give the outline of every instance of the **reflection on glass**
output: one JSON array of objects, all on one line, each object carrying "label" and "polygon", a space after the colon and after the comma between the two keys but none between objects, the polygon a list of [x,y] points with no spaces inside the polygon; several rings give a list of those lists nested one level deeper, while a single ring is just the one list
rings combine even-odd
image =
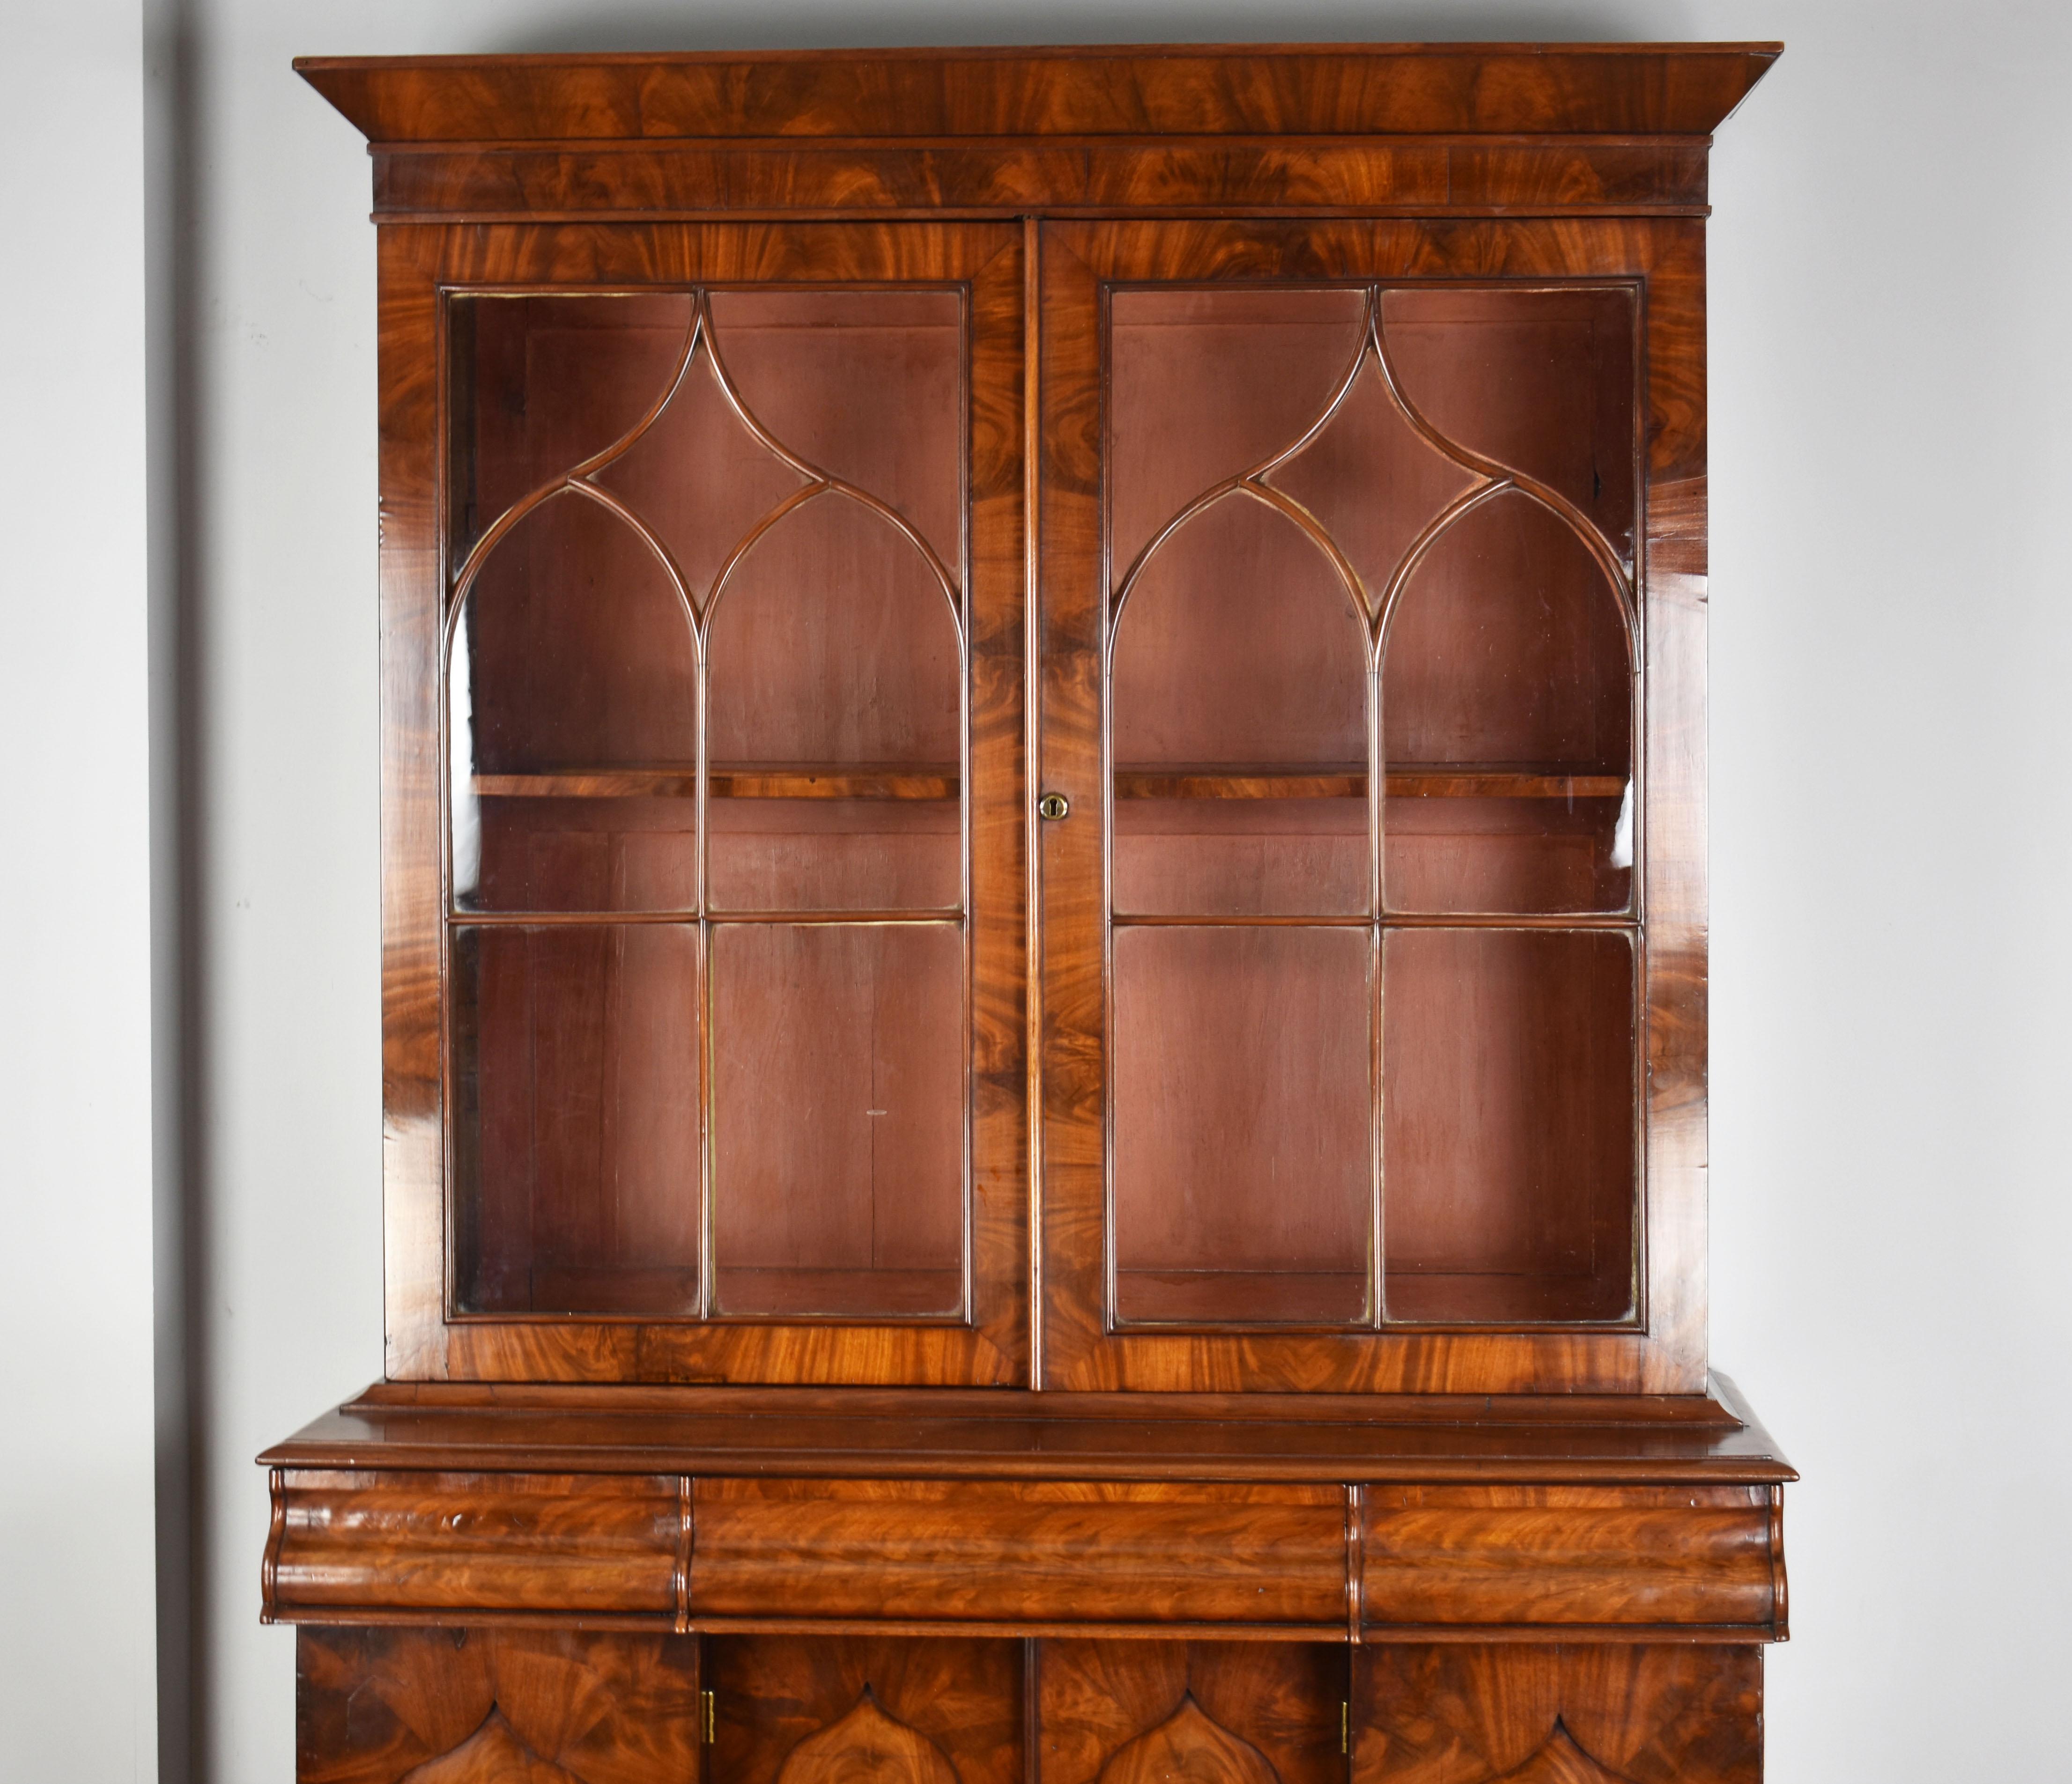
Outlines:
[{"label": "reflection on glass", "polygon": [[955,1314],[963,1300],[964,1105],[963,939],[957,924],[754,924],[718,927],[713,947],[715,1109],[716,1289],[722,1313],[876,1317]]},{"label": "reflection on glass", "polygon": [[696,931],[670,924],[458,929],[451,948],[457,1303],[461,1312],[688,1314],[697,1311],[699,1238]]},{"label": "reflection on glass", "polygon": [[[789,289],[449,302],[454,612],[446,693],[454,914],[527,914],[526,928],[455,929],[452,956],[462,1197],[455,1280],[462,1310],[698,1313],[698,1235],[709,1228],[722,1260],[705,1300],[742,1316],[956,1317],[964,1303],[964,824],[962,606],[967,417],[964,297],[957,290],[819,291]],[[578,919],[615,911],[683,915],[691,926],[611,927]],[[787,917],[848,914],[856,920],[802,927]],[[700,921],[710,977],[699,1013]],[[644,1276],[627,1250],[652,1242]]]},{"label": "reflection on glass", "polygon": [[659,560],[616,515],[581,495],[560,494],[532,511],[491,549],[463,602],[453,642],[448,682],[454,901],[462,910],[650,910],[695,908],[696,657],[690,619]]},{"label": "reflection on glass", "polygon": [[1382,672],[1383,733],[1389,765],[1384,886],[1388,909],[1405,911],[1610,911],[1628,905],[1631,881],[1630,735],[1633,687],[1620,597],[1600,564],[1565,520],[1519,491],[1505,490],[1466,512],[1440,536],[1405,582],[1391,620]]},{"label": "reflection on glass", "polygon": [[[1632,943],[1626,933],[1398,927],[1408,918],[1629,914],[1635,908],[1634,692],[1630,586],[1638,512],[1634,294],[1628,287],[1501,286],[1113,291],[1109,302],[1109,731],[1114,1311],[1122,1321],[1621,1321],[1632,1317],[1634,1206]],[[1372,1131],[1385,1134],[1386,1305],[1369,1305]],[[1388,959],[1380,1048],[1370,1034],[1377,947]]]},{"label": "reflection on glass", "polygon": [[1633,1312],[1636,1178],[1634,947],[1623,932],[1427,928],[1391,931],[1385,940],[1383,1050],[1385,1298],[1390,1319],[1440,1322],[1614,1321]]}]

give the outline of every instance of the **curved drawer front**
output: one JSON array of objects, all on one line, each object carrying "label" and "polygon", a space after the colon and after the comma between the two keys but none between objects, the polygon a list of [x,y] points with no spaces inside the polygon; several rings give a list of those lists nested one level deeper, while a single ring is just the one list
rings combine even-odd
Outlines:
[{"label": "curved drawer front", "polygon": [[1363,1493],[1361,1590],[1366,1633],[1376,1638],[1392,1627],[1693,1626],[1734,1630],[1744,1639],[1770,1633],[1782,1622],[1782,1575],[1771,1487],[1658,1488],[1383,1486]]},{"label": "curved drawer front", "polygon": [[294,1470],[278,1482],[265,1581],[267,1616],[301,1621],[422,1620],[425,1613],[626,1614],[673,1621],[677,1600],[680,1489],[675,1477]]},{"label": "curved drawer front", "polygon": [[1230,1624],[1306,1626],[1342,1635],[1345,1620],[1345,1497],[1337,1487],[1128,1483],[709,1480],[695,1484],[697,1545],[690,1593],[695,1618],[1113,1625]]},{"label": "curved drawer front", "polygon": [[329,1622],[523,1620],[704,1630],[849,1627],[1054,1634],[1217,1632],[1373,1640],[1531,1637],[1630,1638],[1646,1630],[1745,1642],[1783,1635],[1783,1576],[1774,1487],[1359,1486],[1254,1483],[844,1479],[286,1470],[275,1474],[273,1526],[265,1555],[264,1613],[270,1619]]}]

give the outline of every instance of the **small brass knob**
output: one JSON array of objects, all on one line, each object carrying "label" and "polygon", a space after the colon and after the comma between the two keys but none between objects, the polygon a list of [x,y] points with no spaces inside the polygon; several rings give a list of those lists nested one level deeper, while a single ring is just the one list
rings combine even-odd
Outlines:
[{"label": "small brass knob", "polygon": [[1038,804],[1038,812],[1043,820],[1055,821],[1065,818],[1070,812],[1069,800],[1063,795],[1054,791],[1042,795]]}]

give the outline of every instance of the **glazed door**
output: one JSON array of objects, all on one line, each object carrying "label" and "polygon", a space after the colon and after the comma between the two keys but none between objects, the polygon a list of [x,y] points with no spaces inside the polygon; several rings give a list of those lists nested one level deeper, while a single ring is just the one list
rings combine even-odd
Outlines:
[{"label": "glazed door", "polygon": [[[1026,1379],[1026,1135],[1022,1123],[1021,235],[1010,228],[919,225],[391,232],[384,310],[419,330],[385,346],[384,488],[440,487],[434,512],[399,500],[388,522],[390,700],[436,774],[403,781],[389,838],[391,952],[421,952],[436,975],[389,980],[388,1022],[407,1050],[391,1108],[433,1096],[437,1131],[404,1122],[390,1153],[393,1373],[615,1379],[1000,1383]],[[407,1047],[428,1030],[442,1038],[436,1058]]]},{"label": "glazed door", "polygon": [[1701,1326],[1675,1287],[1702,1209],[1688,969],[1702,910],[1698,633],[1679,594],[1672,534],[1703,468],[1699,263],[1695,224],[1346,223],[1060,225],[1043,236],[1041,748],[1044,1127],[1042,1379],[1071,1388],[1697,1388]]}]

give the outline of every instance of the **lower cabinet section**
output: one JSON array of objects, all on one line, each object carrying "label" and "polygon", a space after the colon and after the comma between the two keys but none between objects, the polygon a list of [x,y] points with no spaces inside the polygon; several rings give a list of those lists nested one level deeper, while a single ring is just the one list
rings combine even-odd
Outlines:
[{"label": "lower cabinet section", "polygon": [[1758,1784],[1762,1774],[1761,1650],[1754,1646],[1437,1642],[1402,1645],[764,1635],[682,1636],[506,1629],[304,1628],[298,1631],[298,1778],[306,1784]]}]

